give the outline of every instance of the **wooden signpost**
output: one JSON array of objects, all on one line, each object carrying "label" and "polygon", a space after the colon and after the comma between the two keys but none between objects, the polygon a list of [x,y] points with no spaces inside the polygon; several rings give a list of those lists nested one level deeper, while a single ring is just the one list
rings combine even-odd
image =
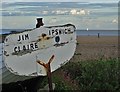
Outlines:
[{"label": "wooden signpost", "polygon": [[51,72],[51,66],[50,65],[53,60],[55,56],[53,54],[52,56],[49,60],[48,63],[45,64],[45,63],[39,60],[36,62],[38,63],[44,67],[46,71],[48,79],[49,89],[49,90],[53,91],[52,83]]},{"label": "wooden signpost", "polygon": [[[16,75],[25,76],[44,76],[48,75],[48,79],[51,83],[51,72],[55,71],[57,69],[63,64],[67,63],[72,57],[74,54],[76,47],[76,35],[75,26],[71,24],[65,24],[67,25],[56,26],[42,27],[30,30],[25,31],[18,33],[8,35],[5,39],[4,44],[4,63],[8,70]],[[52,86],[50,83],[49,87],[52,91]],[[50,57],[50,61],[49,59]]]}]

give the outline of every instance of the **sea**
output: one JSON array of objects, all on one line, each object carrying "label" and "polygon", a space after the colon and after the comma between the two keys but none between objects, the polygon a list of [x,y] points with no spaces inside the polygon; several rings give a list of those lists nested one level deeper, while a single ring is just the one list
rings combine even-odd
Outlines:
[{"label": "sea", "polygon": [[[76,32],[77,36],[95,36],[99,34],[99,35],[104,36],[118,36],[118,30],[91,30],[85,29],[87,30],[81,30],[77,29]],[[20,32],[25,30],[27,29],[0,29],[0,33],[1,35],[4,34],[8,34],[12,32]]]}]

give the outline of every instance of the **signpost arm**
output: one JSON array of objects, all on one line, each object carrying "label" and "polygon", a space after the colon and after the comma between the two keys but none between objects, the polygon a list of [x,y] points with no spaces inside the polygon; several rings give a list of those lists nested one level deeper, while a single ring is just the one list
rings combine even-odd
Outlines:
[{"label": "signpost arm", "polygon": [[53,60],[55,56],[53,54],[52,56],[49,60],[47,64],[46,64],[43,62],[39,60],[37,60],[37,64],[38,63],[43,66],[46,70],[47,75],[48,79],[49,88],[49,92],[53,92],[52,77],[51,74],[51,68],[50,64]]}]

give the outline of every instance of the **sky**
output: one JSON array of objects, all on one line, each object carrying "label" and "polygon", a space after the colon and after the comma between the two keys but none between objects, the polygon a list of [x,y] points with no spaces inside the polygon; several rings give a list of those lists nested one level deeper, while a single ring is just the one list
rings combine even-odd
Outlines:
[{"label": "sky", "polygon": [[120,0],[2,0],[2,2],[118,2]]},{"label": "sky", "polygon": [[[116,0],[90,0],[89,1],[99,2],[100,1],[106,2],[104,1],[111,2],[111,3],[109,3],[103,4],[105,3],[97,4],[98,3],[91,4],[94,2],[90,3],[82,3],[78,2],[74,3],[42,3],[38,2],[39,1],[43,1],[43,0],[24,0],[25,1],[33,1],[33,3],[23,2],[24,3],[13,3],[16,1],[20,1],[22,2],[22,0],[10,0],[12,1],[12,5],[11,3],[3,3],[3,7],[0,10],[1,13],[2,11],[2,21],[0,21],[0,25],[2,25],[2,28],[5,29],[21,29],[19,28],[25,29],[34,28],[36,23],[36,18],[39,17],[43,17],[45,26],[63,25],[64,24],[71,23],[75,25],[77,29],[88,29],[86,28],[93,29],[117,29],[118,23],[118,10],[117,3],[112,3],[114,1],[118,1]],[[79,1],[84,2],[89,0],[87,0],[77,0],[75,1]],[[7,2],[9,0],[3,0]],[[52,0],[50,1],[54,1],[56,0]],[[37,1],[38,3],[34,2]],[[44,1],[46,1],[48,0],[44,0]],[[66,1],[68,0],[63,0]],[[0,17],[1,19],[1,14]]]}]

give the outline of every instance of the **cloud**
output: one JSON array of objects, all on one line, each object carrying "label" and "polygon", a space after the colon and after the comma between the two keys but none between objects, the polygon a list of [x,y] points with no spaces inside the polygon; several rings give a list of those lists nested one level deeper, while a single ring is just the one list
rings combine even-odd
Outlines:
[{"label": "cloud", "polygon": [[42,14],[48,14],[48,11],[43,11]]},{"label": "cloud", "polygon": [[66,10],[58,10],[57,9],[56,14],[65,14],[69,12]]},{"label": "cloud", "polygon": [[113,19],[112,22],[113,23],[118,23],[118,20],[117,19]]},{"label": "cloud", "polygon": [[89,15],[90,13],[91,12],[83,9],[79,10],[73,9],[69,12],[73,15]]},{"label": "cloud", "polygon": [[86,15],[86,11],[83,9],[81,9],[79,13],[81,15]]},{"label": "cloud", "polygon": [[76,9],[72,9],[70,12],[72,13],[70,14],[76,15],[77,14],[77,10]]}]

